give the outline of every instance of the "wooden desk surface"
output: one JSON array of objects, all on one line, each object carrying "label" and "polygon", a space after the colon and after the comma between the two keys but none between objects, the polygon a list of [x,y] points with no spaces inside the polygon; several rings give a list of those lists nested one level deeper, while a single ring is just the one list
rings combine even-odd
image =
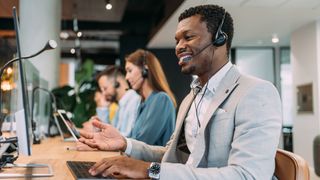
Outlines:
[{"label": "wooden desk surface", "polygon": [[[54,176],[50,177],[40,178],[32,178],[38,180],[46,179],[65,180],[70,180],[74,179],[65,162],[69,160],[78,161],[98,161],[102,159],[102,158],[114,156],[121,154],[118,152],[114,152],[92,151],[86,151],[66,150],[71,147],[71,149],[75,147],[75,142],[63,142],[60,137],[49,138],[41,141],[41,144],[35,145],[32,146],[32,156],[19,155],[19,157],[15,163],[21,163],[25,164],[30,163],[49,164],[52,168]],[[18,169],[13,168],[15,173],[22,170]],[[4,173],[8,173],[7,168]],[[20,180],[24,178],[22,178],[16,178]]]}]

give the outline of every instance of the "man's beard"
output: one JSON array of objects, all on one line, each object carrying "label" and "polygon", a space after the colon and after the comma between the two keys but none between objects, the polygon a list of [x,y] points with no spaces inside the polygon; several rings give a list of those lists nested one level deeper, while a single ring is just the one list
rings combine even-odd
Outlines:
[{"label": "man's beard", "polygon": [[183,68],[182,66],[181,71],[182,73],[188,75],[193,75],[196,69],[194,65],[192,65],[188,68]]},{"label": "man's beard", "polygon": [[106,98],[106,99],[111,102],[115,102],[118,100],[116,98],[117,94],[116,93],[113,95],[111,95]]}]

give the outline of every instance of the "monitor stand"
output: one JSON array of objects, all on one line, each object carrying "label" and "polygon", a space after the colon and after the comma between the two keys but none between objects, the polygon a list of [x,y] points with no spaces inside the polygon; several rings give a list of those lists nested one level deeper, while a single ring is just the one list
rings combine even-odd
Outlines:
[{"label": "monitor stand", "polygon": [[[43,177],[51,177],[53,176],[53,172],[51,166],[47,164],[8,164],[2,168],[0,172],[0,179],[13,178],[24,178]],[[43,169],[41,168],[45,168],[48,170],[44,173],[33,173],[38,169]],[[24,168],[25,170],[20,173],[17,173],[17,171],[20,172],[17,168]],[[14,173],[6,173],[7,170],[12,170],[14,169]]]}]

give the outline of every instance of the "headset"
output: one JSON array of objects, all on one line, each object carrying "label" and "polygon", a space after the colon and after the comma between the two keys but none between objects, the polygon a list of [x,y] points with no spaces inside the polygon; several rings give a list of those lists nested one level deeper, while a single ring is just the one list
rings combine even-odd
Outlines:
[{"label": "headset", "polygon": [[212,40],[212,44],[217,47],[219,47],[225,44],[228,38],[227,34],[226,33],[222,31],[222,26],[223,26],[226,14],[226,12],[225,10],[220,24],[221,25],[219,25],[216,33],[214,38],[216,39]]},{"label": "headset", "polygon": [[116,89],[120,87],[120,83],[117,81],[118,73],[118,68],[116,67],[115,66],[114,79],[113,87],[116,88]]},{"label": "headset", "polygon": [[146,60],[147,62],[147,55],[148,53],[145,49],[144,51],[142,61],[143,61],[142,65],[143,63],[142,68],[142,76],[144,79],[148,77],[148,70],[145,66],[147,65]]},{"label": "headset", "polygon": [[211,45],[216,46],[214,47],[219,47],[225,44],[228,38],[227,34],[226,33],[222,31],[222,27],[224,23],[226,12],[225,10],[221,21],[221,22],[218,27],[216,33],[214,37],[212,37],[212,42],[202,48],[196,53],[192,56],[188,56],[182,59],[184,60],[181,61],[187,62],[189,61],[194,57],[200,54],[200,53]]}]

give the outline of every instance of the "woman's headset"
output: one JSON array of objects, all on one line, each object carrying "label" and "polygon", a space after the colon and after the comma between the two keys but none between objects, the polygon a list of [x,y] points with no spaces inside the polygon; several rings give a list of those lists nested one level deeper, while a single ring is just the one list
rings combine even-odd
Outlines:
[{"label": "woman's headset", "polygon": [[118,67],[115,66],[114,69],[115,67],[114,71],[115,69],[114,76],[114,80],[113,87],[115,88],[119,88],[120,86],[120,84],[117,79],[118,75],[118,71],[119,71]]},{"label": "woman's headset", "polygon": [[148,53],[145,49],[144,51],[142,61],[143,61],[142,64],[142,76],[144,79],[148,77],[148,70],[145,66],[147,65],[147,61],[146,63],[147,59],[147,55]]}]

